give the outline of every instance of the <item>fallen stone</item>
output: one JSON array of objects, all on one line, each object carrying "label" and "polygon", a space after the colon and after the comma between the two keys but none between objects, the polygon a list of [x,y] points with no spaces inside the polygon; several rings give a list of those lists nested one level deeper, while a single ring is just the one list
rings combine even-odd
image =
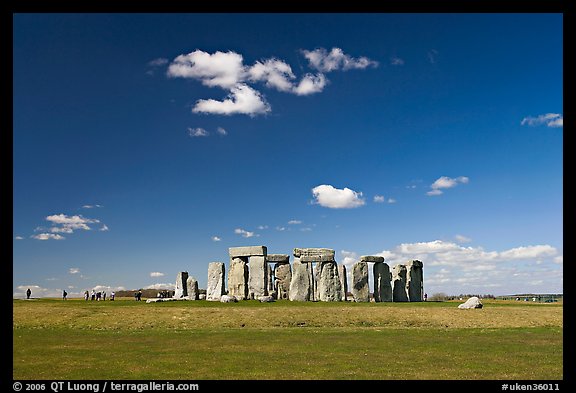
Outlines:
[{"label": "fallen stone", "polygon": [[234,296],[226,295],[222,295],[220,299],[220,302],[225,303],[231,303],[238,302],[237,298]]},{"label": "fallen stone", "polygon": [[483,305],[478,297],[470,297],[466,302],[459,305],[458,308],[461,309],[474,309],[479,308],[480,310],[483,306]]},{"label": "fallen stone", "polygon": [[206,300],[206,294],[201,293],[200,295],[199,293],[198,300]]},{"label": "fallen stone", "polygon": [[273,296],[267,295],[265,296],[261,296],[257,299],[261,302],[274,302],[275,300]]}]

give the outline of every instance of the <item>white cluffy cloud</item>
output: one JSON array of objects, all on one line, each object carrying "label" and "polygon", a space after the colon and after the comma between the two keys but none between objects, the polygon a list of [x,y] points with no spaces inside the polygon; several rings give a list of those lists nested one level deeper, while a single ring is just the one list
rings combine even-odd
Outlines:
[{"label": "white cluffy cloud", "polygon": [[78,274],[80,273],[80,269],[78,268],[69,268],[69,274]]},{"label": "white cluffy cloud", "polygon": [[302,221],[300,220],[292,220],[288,221],[288,224],[291,225],[295,225],[302,224]]},{"label": "white cluffy cloud", "polygon": [[384,196],[379,195],[375,195],[373,198],[374,203],[387,203],[392,204],[397,202],[396,199],[392,198],[388,198],[387,200]]},{"label": "white cluffy cloud", "polygon": [[217,236],[212,236],[211,240],[215,242],[221,241],[221,238]]},{"label": "white cluffy cloud", "polygon": [[258,235],[253,232],[248,231],[240,228],[238,228],[234,230],[234,233],[237,234],[241,235],[243,237],[248,238],[258,236]]},{"label": "white cluffy cloud", "polygon": [[446,189],[455,187],[459,184],[466,184],[470,181],[468,177],[462,176],[456,178],[452,178],[444,176],[442,176],[435,181],[431,186],[431,190],[427,192],[427,195],[432,196],[444,194],[443,193],[442,189]]},{"label": "white cluffy cloud", "polygon": [[365,201],[362,197],[362,193],[354,191],[348,188],[338,189],[330,185],[318,185],[311,190],[316,203],[324,207],[337,209],[342,208],[356,208],[364,205]]},{"label": "white cluffy cloud", "polygon": [[[50,222],[52,226],[49,228],[45,228],[39,227],[35,230],[44,232],[30,237],[39,240],[63,240],[66,238],[60,233],[71,234],[76,230],[83,230],[88,231],[92,229],[89,225],[94,224],[99,224],[100,220],[96,219],[86,218],[81,215],[75,215],[69,216],[65,214],[57,214],[45,217],[46,221]],[[99,230],[102,231],[109,231],[108,227],[103,223]],[[85,205],[84,208],[88,208],[85,206],[96,207],[101,207],[98,205]]]},{"label": "white cluffy cloud", "polygon": [[552,128],[563,127],[563,115],[554,113],[549,113],[541,115],[535,117],[530,116],[526,117],[521,121],[521,125],[536,126],[545,125]]},{"label": "white cluffy cloud", "polygon": [[188,135],[191,137],[204,137],[209,135],[207,131],[203,128],[199,127],[194,128],[190,127],[188,127],[187,132],[188,130]]},{"label": "white cluffy cloud", "polygon": [[161,272],[150,272],[150,277],[163,277],[165,274]]},{"label": "white cluffy cloud", "polygon": [[298,80],[290,65],[281,59],[271,58],[257,61],[251,66],[244,65],[242,54],[231,51],[225,52],[217,51],[212,54],[199,50],[177,56],[169,65],[167,71],[167,76],[174,78],[186,78],[198,80],[204,85],[210,87],[218,87],[228,91],[228,96],[222,101],[211,99],[199,99],[191,110],[195,113],[216,114],[224,115],[243,114],[253,116],[270,112],[271,108],[261,93],[248,84],[262,83],[267,87],[283,92],[302,96],[322,92],[328,81],[323,73],[338,70],[363,69],[370,66],[376,67],[378,63],[365,57],[354,58],[346,54],[339,48],[334,48],[329,52],[322,48],[311,51],[301,50],[302,54],[308,59],[310,67],[319,72],[315,74],[306,73]]}]

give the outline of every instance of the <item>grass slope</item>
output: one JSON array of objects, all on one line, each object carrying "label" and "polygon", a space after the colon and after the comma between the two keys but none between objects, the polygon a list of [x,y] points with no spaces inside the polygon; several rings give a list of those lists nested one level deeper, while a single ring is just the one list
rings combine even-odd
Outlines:
[{"label": "grass slope", "polygon": [[130,299],[111,302],[85,302],[81,300],[14,300],[13,305],[13,379],[229,379],[291,379],[355,379],[419,379],[436,380],[459,379],[530,379],[551,380],[563,378],[562,304],[531,304],[501,301],[486,301],[483,310],[459,310],[456,303],[300,303],[283,301],[267,304],[251,301],[229,304],[202,301],[147,304]]}]

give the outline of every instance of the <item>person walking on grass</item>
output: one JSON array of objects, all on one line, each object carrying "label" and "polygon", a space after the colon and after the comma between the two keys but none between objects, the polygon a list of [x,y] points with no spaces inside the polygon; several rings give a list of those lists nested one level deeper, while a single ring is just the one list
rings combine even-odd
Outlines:
[{"label": "person walking on grass", "polygon": [[66,290],[63,290],[63,300],[67,300],[67,294],[68,294]]},{"label": "person walking on grass", "polygon": [[26,292],[27,299],[30,299],[31,294],[31,290],[29,287]]}]

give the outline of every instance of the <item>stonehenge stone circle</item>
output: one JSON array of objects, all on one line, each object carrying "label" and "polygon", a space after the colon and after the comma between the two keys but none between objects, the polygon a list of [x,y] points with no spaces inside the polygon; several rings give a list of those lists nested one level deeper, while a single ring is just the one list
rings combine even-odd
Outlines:
[{"label": "stonehenge stone circle", "polygon": [[367,262],[357,262],[353,265],[352,272],[352,294],[355,302],[370,302],[369,294],[368,271],[368,266]]},{"label": "stonehenge stone circle", "polygon": [[187,296],[189,300],[199,300],[199,292],[198,283],[196,279],[192,276],[188,276],[186,283],[187,292]]},{"label": "stonehenge stone circle", "polygon": [[249,269],[248,280],[248,288],[247,299],[257,299],[258,297],[268,295],[267,260],[266,262],[267,250],[267,246],[248,246],[246,247],[229,247],[229,255],[231,259],[231,264],[234,259],[241,259],[247,264]]},{"label": "stonehenge stone circle", "polygon": [[228,278],[228,294],[236,297],[241,300],[248,299],[248,276],[249,274],[248,267],[243,259],[235,257],[231,259],[230,264]]},{"label": "stonehenge stone circle", "polygon": [[373,284],[374,290],[373,294],[375,302],[393,302],[391,279],[392,281],[392,276],[388,264],[381,262],[374,262],[373,269]]},{"label": "stonehenge stone circle", "polygon": [[410,302],[418,302],[423,301],[423,265],[421,261],[417,260],[410,260],[406,265],[407,271],[406,282],[408,297]]},{"label": "stonehenge stone circle", "polygon": [[219,301],[221,296],[225,294],[225,284],[224,280],[225,276],[225,264],[221,262],[211,262],[208,266],[208,276],[206,292],[206,300],[211,301]]},{"label": "stonehenge stone circle", "polygon": [[175,286],[175,291],[174,298],[179,298],[188,296],[187,295],[187,286],[188,272],[184,271],[185,272],[181,272],[177,273],[177,276]]},{"label": "stonehenge stone circle", "polygon": [[338,266],[338,274],[341,282],[342,294],[342,301],[347,301],[347,294],[348,290],[347,279],[347,274],[346,267],[342,264]]},{"label": "stonehenge stone circle", "polygon": [[407,269],[405,265],[398,264],[394,266],[392,270],[393,294],[393,302],[408,302],[409,300],[406,283]]}]

